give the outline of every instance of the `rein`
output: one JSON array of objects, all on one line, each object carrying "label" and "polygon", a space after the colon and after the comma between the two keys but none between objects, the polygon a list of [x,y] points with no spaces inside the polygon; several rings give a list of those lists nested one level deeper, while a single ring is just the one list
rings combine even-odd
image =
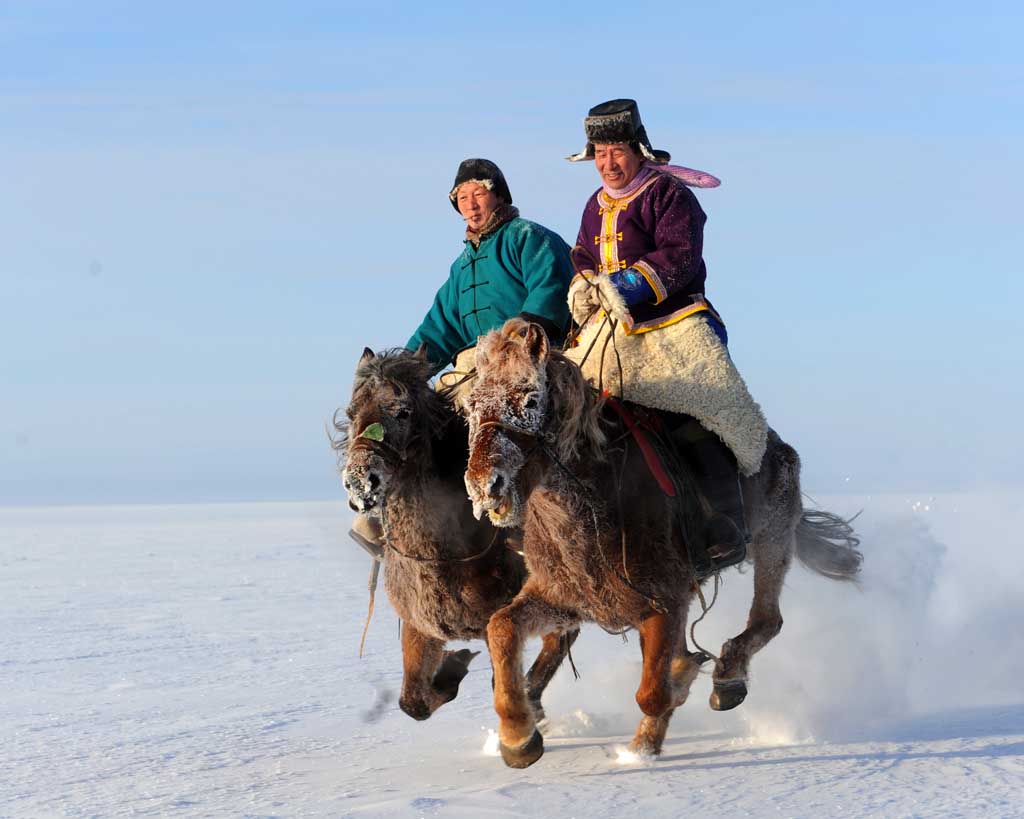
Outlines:
[{"label": "rein", "polygon": [[490,552],[498,538],[499,530],[495,528],[494,534],[489,544],[479,552],[466,557],[446,557],[430,558],[406,553],[392,543],[388,521],[387,506],[386,501],[382,503],[380,519],[384,535],[384,543],[389,549],[402,558],[425,564],[455,564],[471,562],[482,558]]},{"label": "rein", "polygon": [[605,569],[611,572],[626,586],[645,600],[658,613],[665,613],[669,610],[656,596],[649,594],[640,588],[629,578],[627,564],[625,546],[625,532],[620,523],[620,531],[623,543],[623,571],[621,572],[613,565],[609,561],[600,545],[600,529],[596,506],[597,499],[592,489],[588,486],[571,470],[560,460],[550,445],[542,441],[536,445],[566,477],[570,478],[586,497],[594,526],[597,543],[597,552]]}]

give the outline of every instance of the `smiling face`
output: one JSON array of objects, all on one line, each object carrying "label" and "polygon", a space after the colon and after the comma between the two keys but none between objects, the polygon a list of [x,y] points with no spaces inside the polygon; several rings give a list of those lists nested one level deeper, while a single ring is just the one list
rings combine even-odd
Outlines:
[{"label": "smiling face", "polygon": [[594,156],[595,164],[604,184],[613,191],[626,187],[636,176],[644,162],[643,157],[632,149],[627,143],[615,143],[611,144],[594,144]]},{"label": "smiling face", "polygon": [[501,201],[493,191],[485,186],[475,182],[466,182],[459,186],[456,197],[456,204],[460,213],[466,221],[468,227],[477,232],[490,218]]}]

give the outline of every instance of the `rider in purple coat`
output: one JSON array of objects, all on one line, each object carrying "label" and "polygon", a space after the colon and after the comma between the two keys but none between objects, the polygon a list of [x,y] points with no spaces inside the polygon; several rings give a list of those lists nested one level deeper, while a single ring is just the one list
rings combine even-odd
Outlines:
[{"label": "rider in purple coat", "polygon": [[[577,323],[583,325],[599,309],[611,310],[627,335],[656,331],[684,320],[708,322],[724,344],[728,342],[723,322],[704,295],[706,272],[702,251],[705,214],[688,185],[712,187],[719,183],[711,176],[668,164],[670,154],[652,148],[634,100],[613,100],[592,108],[585,120],[587,143],[583,151],[568,158],[572,161],[594,160],[603,184],[586,202],[576,245],[572,252],[576,273],[569,291],[570,308]],[[672,416],[673,436],[713,511],[706,524],[706,565],[697,570],[716,571],[744,560],[749,539],[736,459],[724,442],[689,415]]]},{"label": "rider in purple coat", "polygon": [[[709,310],[710,306],[704,297],[706,270],[702,255],[703,229],[706,217],[693,193],[676,178],[643,165],[629,184],[616,191],[614,199],[603,186],[588,201],[584,209],[576,246],[572,252],[575,268],[582,272],[605,272],[622,285],[621,290],[636,297],[626,299],[629,307],[628,329],[635,333],[666,326],[694,313]],[[639,273],[634,290],[629,290],[627,270]]]}]

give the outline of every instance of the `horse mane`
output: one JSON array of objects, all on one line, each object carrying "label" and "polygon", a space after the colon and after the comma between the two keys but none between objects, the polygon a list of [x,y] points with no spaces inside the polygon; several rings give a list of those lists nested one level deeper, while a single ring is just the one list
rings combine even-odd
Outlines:
[{"label": "horse mane", "polygon": [[[602,399],[587,382],[578,366],[554,348],[548,348],[544,373],[549,397],[552,403],[551,418],[556,422],[552,426],[556,454],[562,461],[571,461],[587,457],[604,461],[606,437],[601,426]],[[531,325],[523,319],[514,318],[507,321],[502,328],[494,330],[479,339],[477,350],[477,367],[492,367],[497,377],[511,382],[536,380],[537,367],[526,346],[526,338]],[[538,325],[532,325],[542,332]]]},{"label": "horse mane", "polygon": [[551,350],[547,364],[548,384],[552,402],[552,414],[562,422],[556,430],[555,448],[559,458],[565,461],[580,459],[586,457],[598,461],[606,460],[606,437],[601,424],[603,399],[587,382],[578,366],[559,351]]},{"label": "horse mane", "polygon": [[[427,359],[405,348],[392,348],[373,354],[366,351],[357,366],[353,383],[350,407],[354,407],[383,385],[389,387],[399,396],[411,400],[413,417],[417,423],[418,434],[429,437],[440,436],[444,431],[453,412],[448,402],[428,384],[435,368]],[[343,458],[347,452],[349,441],[349,421],[339,408],[332,420],[334,434],[330,436],[332,449]]]}]

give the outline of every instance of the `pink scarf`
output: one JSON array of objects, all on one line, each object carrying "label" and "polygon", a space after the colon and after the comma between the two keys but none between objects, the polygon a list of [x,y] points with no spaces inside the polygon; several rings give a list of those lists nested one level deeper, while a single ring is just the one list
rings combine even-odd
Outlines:
[{"label": "pink scarf", "polygon": [[682,166],[662,164],[653,164],[646,161],[634,178],[626,187],[615,190],[609,188],[605,185],[602,186],[606,194],[612,198],[623,198],[632,194],[649,178],[652,173],[665,173],[676,177],[689,187],[704,188],[712,188],[717,187],[722,183],[719,179],[708,173]]}]

